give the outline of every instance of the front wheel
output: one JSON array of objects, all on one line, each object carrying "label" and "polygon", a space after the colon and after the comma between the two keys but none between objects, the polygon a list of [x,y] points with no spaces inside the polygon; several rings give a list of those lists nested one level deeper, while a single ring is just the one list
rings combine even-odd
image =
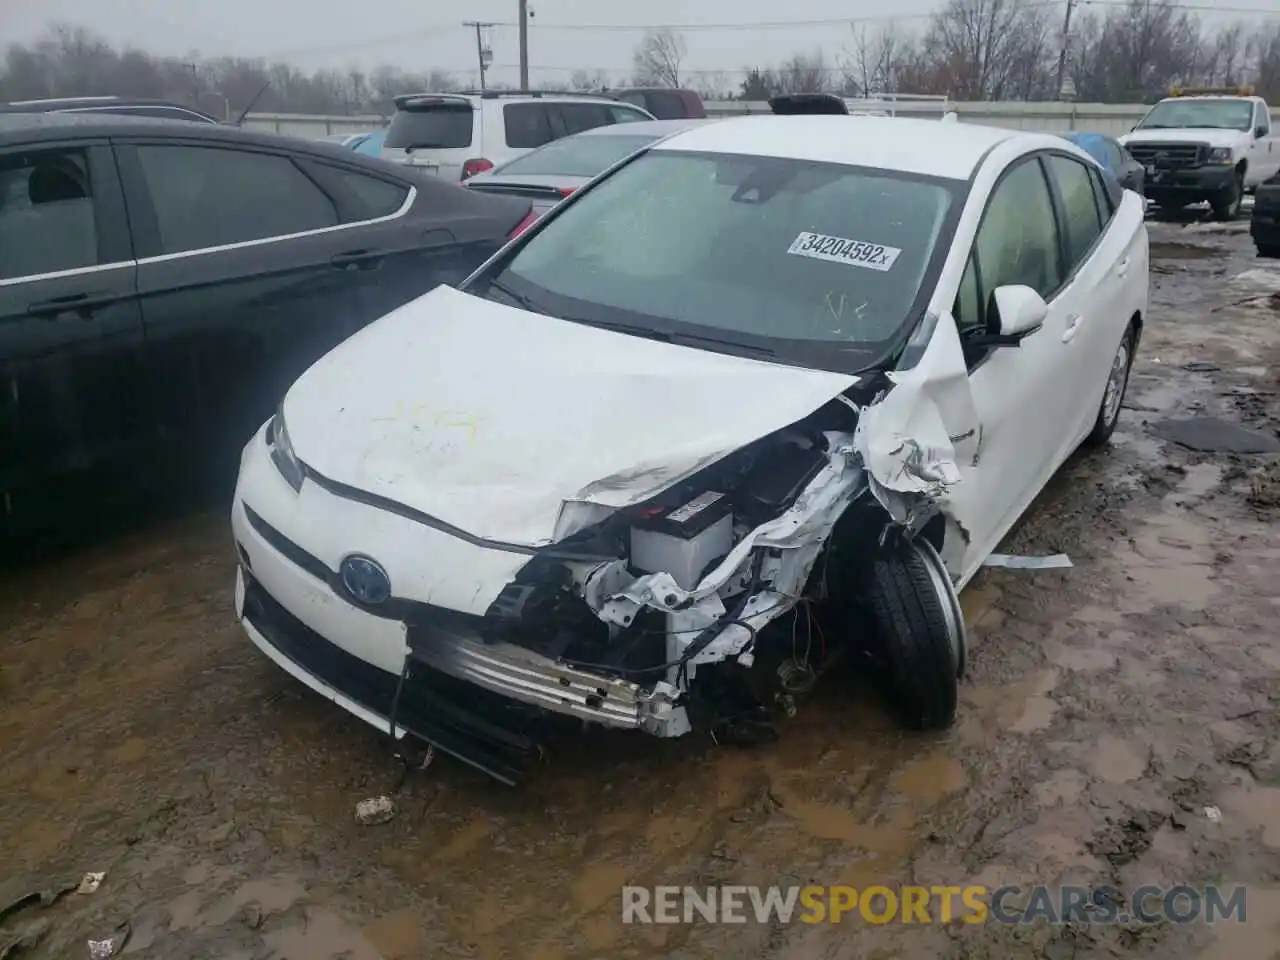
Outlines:
[{"label": "front wheel", "polygon": [[1136,340],[1136,331],[1131,323],[1125,333],[1115,355],[1109,372],[1105,392],[1093,428],[1083,443],[1090,447],[1098,447],[1107,443],[1114,432],[1127,390],[1133,359],[1133,353]]},{"label": "front wheel", "polygon": [[879,650],[887,667],[890,697],[906,726],[918,730],[943,729],[954,721],[958,699],[958,682],[966,667],[967,641],[962,611],[947,571],[933,546],[922,538],[900,537],[889,541],[869,563],[862,591],[869,602]]},{"label": "front wheel", "polygon": [[1270,259],[1280,259],[1280,244],[1272,243],[1256,243],[1256,250],[1258,257]]},{"label": "front wheel", "polygon": [[1240,214],[1242,208],[1244,192],[1244,180],[1242,172],[1237,171],[1230,187],[1211,201],[1212,214],[1215,220],[1222,221],[1232,221]]}]

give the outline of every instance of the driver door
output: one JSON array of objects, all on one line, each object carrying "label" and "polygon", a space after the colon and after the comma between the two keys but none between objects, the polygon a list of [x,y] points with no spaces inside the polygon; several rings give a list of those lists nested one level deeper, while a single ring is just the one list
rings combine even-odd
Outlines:
[{"label": "driver door", "polygon": [[992,294],[1000,286],[1019,284],[1034,288],[1049,304],[1044,325],[1013,347],[964,348],[970,388],[981,435],[974,463],[960,463],[961,479],[952,496],[955,513],[970,534],[962,565],[967,572],[985,557],[1043,487],[1069,449],[1079,417],[1082,354],[1076,334],[1087,322],[1087,292],[1080,283],[1065,283],[1057,215],[1043,159],[1033,156],[1016,161],[1002,176],[989,198],[952,311],[963,344],[973,333],[999,329]]}]

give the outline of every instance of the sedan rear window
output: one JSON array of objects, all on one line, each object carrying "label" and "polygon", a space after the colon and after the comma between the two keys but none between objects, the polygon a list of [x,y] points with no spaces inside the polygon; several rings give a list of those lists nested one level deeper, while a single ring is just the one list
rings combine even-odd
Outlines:
[{"label": "sedan rear window", "polygon": [[538,150],[520,157],[503,166],[498,172],[504,175],[557,175],[579,177],[593,177],[625,157],[657,139],[651,135],[597,135],[574,137],[555,141]]},{"label": "sedan rear window", "polygon": [[383,147],[396,149],[465,148],[471,146],[473,133],[473,114],[471,104],[441,101],[412,102],[397,111],[388,128]]},{"label": "sedan rear window", "polygon": [[936,269],[951,231],[961,184],[889,171],[777,158],[654,150],[640,157],[581,195],[528,240],[499,279],[537,309],[574,320],[738,343],[834,370],[860,368],[873,360],[920,309],[927,271]]}]

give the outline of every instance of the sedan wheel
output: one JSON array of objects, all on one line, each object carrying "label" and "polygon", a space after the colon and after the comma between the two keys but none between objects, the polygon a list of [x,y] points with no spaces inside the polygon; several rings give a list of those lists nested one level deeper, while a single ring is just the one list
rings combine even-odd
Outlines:
[{"label": "sedan wheel", "polygon": [[1105,391],[1093,429],[1084,442],[1092,447],[1103,444],[1109,440],[1116,427],[1127,389],[1132,364],[1135,333],[1132,325],[1126,332],[1118,348],[1109,371]]}]

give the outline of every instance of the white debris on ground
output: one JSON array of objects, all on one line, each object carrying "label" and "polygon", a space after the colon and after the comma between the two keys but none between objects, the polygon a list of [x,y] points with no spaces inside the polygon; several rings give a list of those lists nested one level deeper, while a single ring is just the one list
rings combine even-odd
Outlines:
[{"label": "white debris on ground", "polygon": [[1259,287],[1271,290],[1280,291],[1280,270],[1274,270],[1262,268],[1256,268],[1241,273],[1232,278],[1231,282],[1237,285]]},{"label": "white debris on ground", "polygon": [[395,816],[396,810],[394,802],[390,797],[385,795],[363,800],[356,805],[355,814],[356,821],[362,825],[369,826],[387,823]]},{"label": "white debris on ground", "polygon": [[1011,569],[1060,569],[1073,567],[1073,563],[1066,554],[1059,554],[1044,556],[1024,556],[1001,554],[990,554],[982,564],[987,567],[999,567]]},{"label": "white debris on ground", "polygon": [[91,894],[97,891],[105,878],[105,872],[86,872],[75,891],[80,894]]}]

